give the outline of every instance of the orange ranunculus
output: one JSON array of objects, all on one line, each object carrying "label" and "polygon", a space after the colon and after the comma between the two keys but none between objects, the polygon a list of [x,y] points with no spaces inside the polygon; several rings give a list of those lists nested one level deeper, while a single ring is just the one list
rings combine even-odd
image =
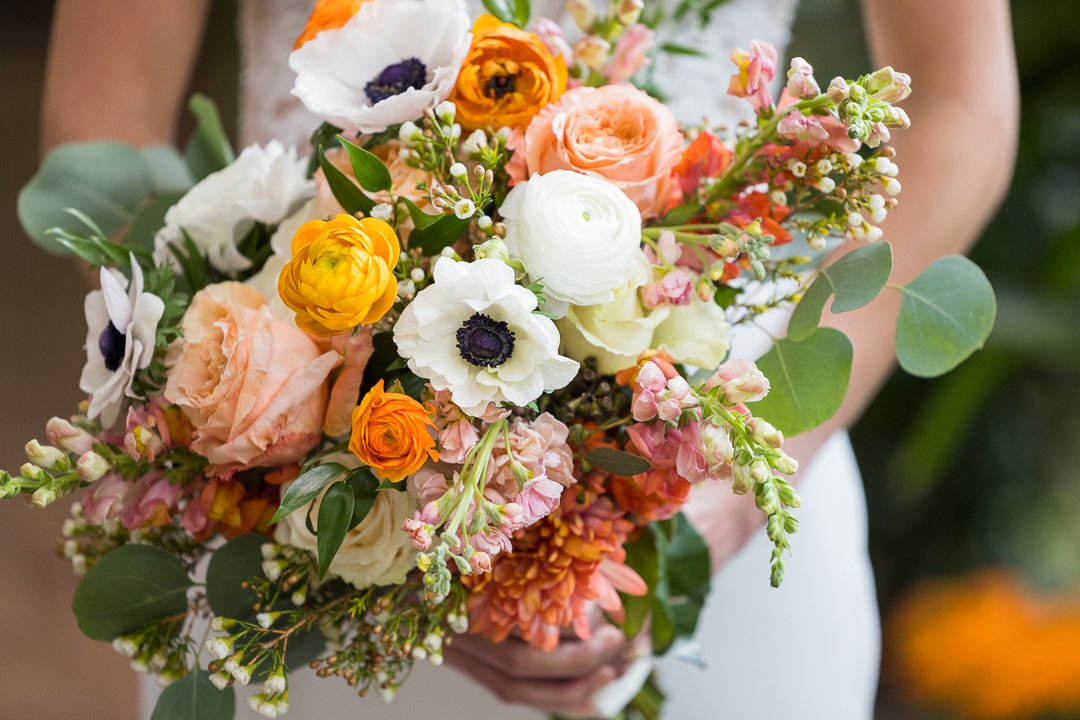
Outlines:
[{"label": "orange ranunculus", "polygon": [[294,49],[299,48],[322,31],[340,28],[357,12],[365,0],[318,0],[302,32],[295,41]]},{"label": "orange ranunculus", "polygon": [[397,299],[397,284],[393,272],[399,259],[400,243],[393,229],[384,221],[372,218],[358,219],[342,214],[328,221],[316,220],[303,224],[293,237],[293,257],[279,275],[278,290],[282,301],[296,313],[296,324],[306,332],[323,337],[343,334],[362,324],[373,324],[383,317]]},{"label": "orange ranunculus", "polygon": [[554,56],[538,36],[486,14],[478,18],[473,28],[472,45],[460,72],[451,100],[457,104],[457,119],[465,129],[510,127],[522,128],[545,106],[559,99],[566,89],[568,74],[562,55]]},{"label": "orange ranunculus", "polygon": [[384,383],[380,380],[365,396],[352,415],[352,435],[349,447],[350,451],[382,478],[395,482],[401,481],[421,468],[428,460],[437,461],[439,457],[433,437],[427,429],[434,426],[430,415],[434,412],[404,393],[384,392]]}]

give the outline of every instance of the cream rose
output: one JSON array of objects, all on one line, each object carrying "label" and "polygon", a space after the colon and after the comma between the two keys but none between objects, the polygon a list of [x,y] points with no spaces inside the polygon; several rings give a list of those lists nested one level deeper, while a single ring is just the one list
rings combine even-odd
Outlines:
[{"label": "cream rose", "polygon": [[657,328],[653,339],[655,347],[665,350],[676,362],[710,370],[719,366],[726,356],[730,347],[730,326],[722,309],[713,302],[701,300],[692,295],[691,303],[683,306],[670,306],[670,314]]},{"label": "cream rose", "polygon": [[641,303],[639,290],[649,280],[652,270],[647,260],[643,256],[635,274],[624,288],[620,289],[611,302],[585,307],[572,306],[558,324],[562,339],[562,351],[568,356],[582,363],[589,356],[598,361],[598,371],[604,374],[612,374],[635,365],[640,354],[653,346],[654,332],[659,324],[668,318],[671,306],[663,306],[647,311]]},{"label": "cream rose", "polygon": [[[404,520],[412,515],[419,505],[409,493],[395,490],[380,490],[367,516],[357,527],[348,532],[329,569],[329,574],[336,576],[358,588],[401,583],[413,566],[416,552],[407,534],[400,529]],[[278,523],[274,536],[277,542],[317,553],[317,538],[307,530],[306,522],[309,512],[316,529],[320,498],[314,501],[312,507],[301,508],[290,514]],[[346,452],[328,458],[351,469],[360,465],[355,457]],[[282,486],[282,494],[287,490],[288,484]]]},{"label": "cream rose", "polygon": [[183,335],[169,350],[170,371],[164,394],[168,401],[180,407],[195,428],[191,448],[209,460],[211,474],[224,475],[250,467],[270,467],[299,460],[319,441],[328,397],[327,377],[340,360],[338,352],[322,352],[313,339],[295,327],[274,318],[258,290],[240,283],[227,282],[209,286],[196,294],[181,323]]},{"label": "cream rose", "polygon": [[[625,287],[639,270],[642,259],[640,218],[635,205],[615,186],[603,180],[567,171],[556,171],[543,175],[537,175],[513,188],[500,209],[507,228],[506,243],[510,253],[521,260],[530,276],[543,284],[546,297],[553,300],[580,306],[595,305],[612,301],[617,290]],[[554,304],[544,310],[559,310]]]}]

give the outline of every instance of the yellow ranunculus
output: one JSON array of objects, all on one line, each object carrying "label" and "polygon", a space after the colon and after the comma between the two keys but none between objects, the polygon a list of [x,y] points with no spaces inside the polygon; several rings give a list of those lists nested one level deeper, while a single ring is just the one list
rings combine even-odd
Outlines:
[{"label": "yellow ranunculus", "polygon": [[302,225],[293,237],[293,257],[279,275],[278,291],[283,302],[296,313],[296,324],[306,332],[323,337],[347,333],[358,325],[375,323],[384,316],[396,300],[397,284],[393,271],[399,259],[400,243],[392,228],[384,221],[372,218],[358,219],[342,214],[328,221],[315,220]]},{"label": "yellow ranunculus", "polygon": [[566,89],[568,76],[566,64],[562,56],[554,56],[538,36],[508,23],[503,23],[491,15],[482,15],[474,24],[472,45],[460,72],[451,100],[457,104],[457,120],[468,130],[485,127],[498,128],[502,127],[523,128],[542,108],[559,99]]}]

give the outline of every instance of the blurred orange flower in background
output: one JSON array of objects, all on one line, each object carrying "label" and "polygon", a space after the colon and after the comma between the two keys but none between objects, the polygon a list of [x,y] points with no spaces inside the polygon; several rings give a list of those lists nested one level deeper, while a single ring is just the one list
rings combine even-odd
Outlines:
[{"label": "blurred orange flower in background", "polygon": [[472,45],[461,70],[451,100],[457,104],[457,120],[467,130],[488,127],[497,129],[503,127],[522,128],[545,106],[559,99],[566,90],[568,71],[562,56],[554,56],[538,36],[486,14],[478,18],[473,28]]},{"label": "blurred orange flower in background", "polygon": [[1020,720],[1080,710],[1080,595],[1040,596],[1006,570],[985,570],[964,578],[922,582],[902,601],[886,626],[887,647],[891,649],[888,666],[904,691],[915,700],[949,707],[962,717],[980,720]]},{"label": "blurred orange flower in background", "polygon": [[340,28],[356,13],[365,0],[318,0],[302,32],[295,41],[294,49],[298,48],[313,38],[321,31]]}]

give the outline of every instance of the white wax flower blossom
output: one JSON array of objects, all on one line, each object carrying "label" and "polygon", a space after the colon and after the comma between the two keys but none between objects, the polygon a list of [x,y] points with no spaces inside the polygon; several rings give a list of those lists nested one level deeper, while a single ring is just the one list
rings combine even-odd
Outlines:
[{"label": "white wax flower blossom", "polygon": [[[520,259],[530,276],[542,282],[548,299],[585,307],[614,300],[616,290],[625,287],[637,272],[643,254],[641,250],[641,219],[637,207],[618,187],[604,180],[565,170],[558,170],[535,176],[513,188],[500,208],[507,230],[505,241],[512,255]],[[554,304],[546,311],[557,312],[559,308]]]},{"label": "white wax flower blossom", "polygon": [[284,220],[315,192],[314,183],[306,177],[307,159],[298,156],[295,148],[285,148],[279,141],[272,141],[264,146],[252,145],[244,149],[233,163],[203,179],[166,213],[164,226],[155,236],[155,258],[160,263],[173,262],[169,246],[181,243],[185,233],[200,251],[204,252],[213,266],[231,277],[251,267],[251,261],[240,253],[237,244],[257,221],[271,226]]},{"label": "white wax flower blossom", "polygon": [[429,381],[435,390],[448,390],[453,400],[463,411],[474,416],[483,413],[489,403],[509,402],[522,407],[537,399],[544,392],[562,388],[577,375],[578,363],[558,354],[560,335],[551,319],[535,313],[538,303],[535,293],[515,283],[515,271],[499,259],[482,259],[469,263],[442,258],[433,265],[433,284],[419,292],[400,317],[393,331],[399,353],[413,372]]},{"label": "white wax flower blossom", "polygon": [[289,55],[289,66],[297,75],[292,92],[308,110],[325,121],[354,132],[378,133],[393,125],[416,119],[449,97],[471,43],[471,23],[464,0],[372,0],[361,5],[359,11],[341,28],[323,31]]},{"label": "white wax flower blossom", "polygon": [[653,338],[654,346],[665,350],[675,362],[709,370],[714,369],[722,363],[730,347],[730,326],[726,319],[724,311],[715,302],[700,300],[695,294],[688,305],[671,307],[670,315],[657,328]]},{"label": "white wax flower blossom", "polygon": [[143,272],[132,254],[131,258],[132,278],[130,282],[116,270],[102,269],[100,276],[101,290],[92,291],[85,299],[84,308],[88,329],[86,342],[87,360],[80,379],[80,389],[90,395],[88,415],[91,419],[99,417],[106,429],[115,423],[123,407],[125,397],[138,397],[133,388],[135,372],[149,366],[153,358],[157,327],[164,311],[164,302],[155,295],[144,291]]}]

